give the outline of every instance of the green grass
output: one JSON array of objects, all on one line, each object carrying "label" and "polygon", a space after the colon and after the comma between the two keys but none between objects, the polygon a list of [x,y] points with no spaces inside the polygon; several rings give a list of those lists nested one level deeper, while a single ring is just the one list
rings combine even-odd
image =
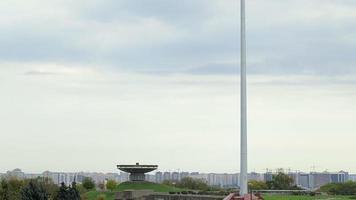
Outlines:
[{"label": "green grass", "polygon": [[118,191],[131,190],[152,190],[155,192],[173,192],[182,191],[182,189],[177,188],[161,184],[154,183],[148,182],[125,182],[118,185]]},{"label": "green grass", "polygon": [[347,196],[293,196],[275,195],[264,195],[265,200],[349,200],[351,199]]},{"label": "green grass", "polygon": [[90,191],[86,193],[85,192],[85,196],[86,196],[88,200],[97,200],[97,199],[100,195],[104,195],[105,196],[105,200],[114,200],[115,194],[115,192],[104,192],[94,191]]},{"label": "green grass", "polygon": [[113,192],[104,192],[94,191],[90,191],[86,193],[85,194],[88,200],[97,200],[97,198],[101,195],[105,195],[105,200],[114,200],[115,194],[115,193],[119,191],[130,190],[152,190],[155,192],[173,192],[182,191],[182,189],[177,188],[161,184],[159,184],[148,182],[124,182],[120,184],[119,184],[117,189]]}]

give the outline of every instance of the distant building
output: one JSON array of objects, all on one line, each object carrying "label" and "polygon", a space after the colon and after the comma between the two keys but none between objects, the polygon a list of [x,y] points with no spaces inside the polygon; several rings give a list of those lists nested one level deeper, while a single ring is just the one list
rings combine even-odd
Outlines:
[{"label": "distant building", "polygon": [[174,181],[179,181],[180,179],[179,173],[177,172],[173,172],[171,175],[171,180]]},{"label": "distant building", "polygon": [[24,179],[25,177],[25,173],[20,170],[22,169],[17,168],[11,171],[7,171],[6,176],[8,177],[12,177],[20,179]]},{"label": "distant building", "polygon": [[120,176],[119,180],[121,180],[118,182],[125,182],[129,180],[129,173],[124,172],[120,172],[119,178]]},{"label": "distant building", "polygon": [[182,179],[186,177],[189,177],[189,172],[180,172],[180,179]]},{"label": "distant building", "polygon": [[156,172],[155,175],[155,182],[158,183],[162,183],[163,181],[163,176],[162,172]]},{"label": "distant building", "polygon": [[356,182],[356,174],[350,174],[349,176],[349,180],[355,182]]},{"label": "distant building", "polygon": [[341,171],[340,172],[334,173],[330,173],[331,182],[334,183],[343,183],[349,180],[349,174],[347,172]]},{"label": "distant building", "polygon": [[166,180],[171,180],[171,173],[169,172],[164,172],[163,175],[163,181]]},{"label": "distant building", "polygon": [[299,177],[297,185],[301,187],[306,189],[311,188],[311,185],[310,174],[302,173],[297,174],[299,175]]},{"label": "distant building", "polygon": [[264,180],[264,176],[262,174],[254,172],[252,172],[248,174],[248,180],[250,180],[263,181]]},{"label": "distant building", "polygon": [[266,172],[264,175],[264,181],[269,182],[267,181],[272,181],[273,177],[273,173],[271,172]]}]

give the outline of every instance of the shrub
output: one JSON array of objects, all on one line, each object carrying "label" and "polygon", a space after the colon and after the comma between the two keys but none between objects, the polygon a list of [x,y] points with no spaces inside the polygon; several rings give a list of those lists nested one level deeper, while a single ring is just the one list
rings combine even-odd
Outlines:
[{"label": "shrub", "polygon": [[85,189],[90,190],[94,189],[95,188],[95,184],[93,180],[91,179],[93,178],[88,177],[84,178],[84,179],[82,183],[82,185]]}]

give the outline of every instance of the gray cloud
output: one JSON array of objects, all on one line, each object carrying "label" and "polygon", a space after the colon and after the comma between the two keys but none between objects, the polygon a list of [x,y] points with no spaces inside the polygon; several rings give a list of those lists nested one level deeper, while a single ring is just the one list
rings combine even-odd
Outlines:
[{"label": "gray cloud", "polygon": [[[0,21],[1,41],[0,61],[20,61],[74,63],[91,63],[111,69],[126,70],[140,72],[149,72],[219,74],[234,74],[239,71],[232,66],[238,67],[239,45],[239,7],[236,1],[229,0],[219,1],[165,1],[161,0],[149,1],[80,1],[76,2],[66,1],[40,2],[43,9],[39,9],[40,1],[33,0],[21,5],[8,1],[7,12],[1,14],[7,21]],[[299,1],[295,0],[281,1],[267,1],[257,0],[248,2],[248,55],[249,73],[258,74],[305,74],[326,75],[355,73],[356,51],[355,29],[356,25],[354,21],[356,6],[353,1]],[[223,66],[215,63],[232,63]]]}]

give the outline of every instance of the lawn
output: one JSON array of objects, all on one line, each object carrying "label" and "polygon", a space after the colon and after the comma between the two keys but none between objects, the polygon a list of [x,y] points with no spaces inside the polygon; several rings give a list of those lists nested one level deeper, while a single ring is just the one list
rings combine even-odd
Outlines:
[{"label": "lawn", "polygon": [[104,197],[104,200],[114,200],[115,194],[115,192],[103,192],[95,191],[92,191],[85,193],[84,197],[81,198],[84,200],[98,200],[99,195]]},{"label": "lawn", "polygon": [[292,196],[274,195],[264,195],[265,200],[350,200],[350,197],[346,196]]},{"label": "lawn", "polygon": [[119,184],[117,189],[113,192],[107,192],[91,191],[84,194],[87,198],[87,200],[97,200],[99,196],[103,196],[105,200],[114,200],[115,194],[117,191],[132,190],[152,190],[156,192],[161,192],[182,191],[182,189],[177,188],[165,185],[148,182],[141,182],[137,183],[129,182],[126,182]]},{"label": "lawn", "polygon": [[148,182],[140,182],[136,183],[132,182],[124,182],[118,185],[118,191],[131,190],[152,190],[155,192],[167,192],[182,191],[182,189],[176,188],[174,187],[161,184],[154,183]]}]

